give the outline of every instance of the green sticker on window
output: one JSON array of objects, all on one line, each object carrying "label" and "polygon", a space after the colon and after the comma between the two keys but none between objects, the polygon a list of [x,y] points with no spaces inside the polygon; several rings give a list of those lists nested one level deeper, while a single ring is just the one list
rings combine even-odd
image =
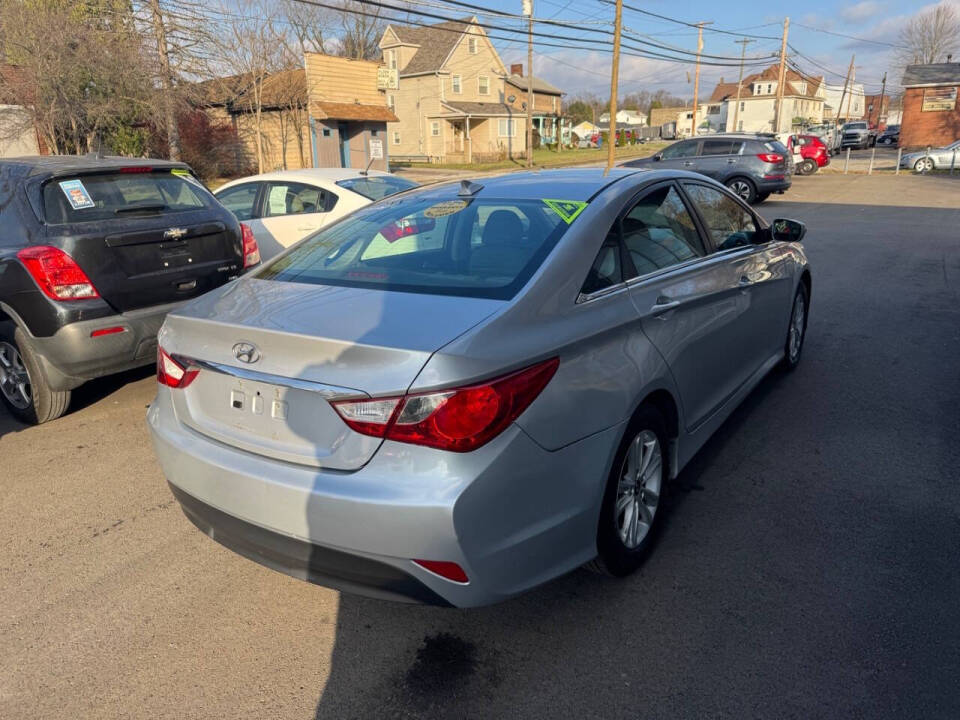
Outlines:
[{"label": "green sticker on window", "polygon": [[568,224],[572,223],[587,206],[588,202],[554,199],[543,199],[542,202],[559,215],[561,219]]}]

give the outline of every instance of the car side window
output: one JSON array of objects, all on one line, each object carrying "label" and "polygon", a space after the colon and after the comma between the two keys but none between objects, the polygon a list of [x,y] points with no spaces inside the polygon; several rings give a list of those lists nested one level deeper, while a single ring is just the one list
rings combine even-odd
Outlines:
[{"label": "car side window", "polygon": [[326,208],[325,191],[317,187],[298,183],[277,182],[269,184],[266,202],[265,217],[324,212]]},{"label": "car side window", "polygon": [[732,154],[733,150],[734,140],[718,139],[716,140],[707,140],[703,141],[703,149],[701,154],[705,156],[716,155],[727,155]]},{"label": "car side window", "polygon": [[650,192],[636,203],[622,221],[623,242],[638,275],[642,276],[704,256],[705,252],[691,215],[679,194],[672,185],[665,185]]},{"label": "car side window", "polygon": [[682,141],[673,144],[664,149],[661,153],[662,159],[672,159],[688,157],[695,157],[697,154],[698,141]]},{"label": "car side window", "polygon": [[246,183],[227,189],[216,195],[217,200],[236,217],[241,221],[249,220],[255,217],[256,213],[255,204],[260,183]]},{"label": "car side window", "polygon": [[685,183],[684,188],[698,209],[709,232],[717,251],[722,251],[752,245],[755,241],[758,232],[758,228],[753,216],[732,198],[719,190],[699,184]]},{"label": "car side window", "polygon": [[588,295],[614,286],[624,282],[620,250],[620,225],[619,221],[613,225],[591,267],[581,290],[581,294]]}]

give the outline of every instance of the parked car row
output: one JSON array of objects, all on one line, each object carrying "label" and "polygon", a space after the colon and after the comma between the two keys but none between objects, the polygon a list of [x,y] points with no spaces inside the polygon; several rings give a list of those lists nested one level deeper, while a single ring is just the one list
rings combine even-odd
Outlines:
[{"label": "parked car row", "polygon": [[158,160],[60,156],[0,160],[0,400],[19,420],[41,424],[61,416],[68,407],[72,390],[91,379],[156,362],[157,334],[168,312],[186,301],[213,290],[322,227],[381,197],[413,187],[413,183],[385,173],[344,170],[278,173],[237,181],[211,195],[185,164]]}]

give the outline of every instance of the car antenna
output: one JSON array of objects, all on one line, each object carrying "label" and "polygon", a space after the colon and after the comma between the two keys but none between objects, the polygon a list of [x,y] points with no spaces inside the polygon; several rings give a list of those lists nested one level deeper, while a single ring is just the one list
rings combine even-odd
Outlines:
[{"label": "car antenna", "polygon": [[457,196],[465,197],[469,197],[474,195],[483,189],[483,185],[465,179],[461,181],[461,186]]}]

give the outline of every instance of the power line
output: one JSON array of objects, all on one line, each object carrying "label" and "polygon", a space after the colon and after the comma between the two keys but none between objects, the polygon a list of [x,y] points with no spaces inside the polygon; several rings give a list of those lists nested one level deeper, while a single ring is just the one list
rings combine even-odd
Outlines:
[{"label": "power line", "polygon": [[795,25],[811,30],[864,43],[868,43],[900,49],[908,49],[906,46],[882,41],[873,40],[856,36],[840,33],[799,23],[795,23]]},{"label": "power line", "polygon": [[[681,20],[649,11],[629,5],[623,3],[623,8],[628,10],[659,19],[693,28],[697,28],[697,24]],[[748,34],[717,28],[704,28],[711,32],[736,36],[741,37],[748,37],[758,39],[779,40],[779,37]],[[614,4],[612,0],[598,0],[606,4]]]}]

